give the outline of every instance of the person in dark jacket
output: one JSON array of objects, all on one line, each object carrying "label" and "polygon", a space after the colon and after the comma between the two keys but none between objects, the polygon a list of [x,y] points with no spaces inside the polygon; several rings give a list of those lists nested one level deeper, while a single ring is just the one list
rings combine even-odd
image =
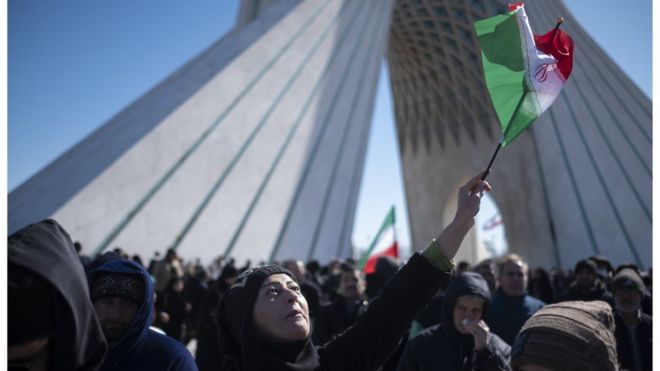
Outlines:
[{"label": "person in dark jacket", "polygon": [[517,254],[509,254],[501,259],[498,268],[498,277],[499,287],[493,296],[490,308],[485,318],[485,320],[492,332],[496,334],[508,344],[512,344],[518,332],[523,325],[534,313],[546,304],[540,300],[528,295],[526,291],[528,279],[528,266]]},{"label": "person in dark jacket", "polygon": [[183,337],[184,323],[187,318],[188,313],[192,310],[192,306],[187,300],[183,293],[185,287],[183,278],[179,277],[172,277],[161,295],[156,298],[156,307],[159,313],[167,313],[168,320],[160,325],[167,335],[178,341],[183,342]]},{"label": "person in dark jacket", "polygon": [[599,279],[597,274],[598,270],[595,262],[589,259],[577,261],[574,272],[574,280],[560,298],[560,301],[588,301],[601,300],[613,305],[613,301],[612,296],[603,282]]},{"label": "person in dark jacket", "polygon": [[233,283],[238,275],[238,269],[231,264],[227,264],[223,268],[217,280],[212,283],[203,301],[202,306],[198,314],[197,327],[198,338],[195,356],[195,361],[200,371],[212,371],[217,370],[222,361],[220,347],[217,333],[218,329],[216,315],[218,310],[218,306],[225,292]]},{"label": "person in dark jacket", "polygon": [[187,344],[189,343],[191,339],[198,337],[198,332],[199,324],[195,321],[199,318],[199,314],[204,300],[209,290],[208,283],[208,273],[200,264],[195,265],[193,273],[186,277],[184,287],[183,296],[190,303],[191,309],[187,316],[187,320],[185,324],[186,331],[182,343]]},{"label": "person in dark jacket", "polygon": [[484,191],[490,191],[490,186],[480,179],[482,172],[459,189],[457,212],[453,220],[443,231],[421,254],[415,253],[407,263],[383,288],[380,296],[371,302],[366,312],[348,329],[322,346],[316,348],[311,340],[311,325],[307,303],[294,276],[286,269],[277,265],[258,266],[243,272],[226,292],[220,305],[218,314],[220,342],[223,355],[223,370],[300,370],[374,370],[381,366],[396,348],[410,326],[412,320],[428,303],[439,288],[449,280],[454,265],[452,260],[466,234],[472,226]]},{"label": "person in dark jacket", "polygon": [[615,303],[615,334],[618,358],[622,369],[633,371],[652,371],[652,318],[641,311],[641,303],[645,288],[641,277],[633,269],[625,268],[618,272],[614,277],[611,284]]},{"label": "person in dark jacket", "polygon": [[490,332],[482,319],[488,308],[491,296],[487,283],[479,274],[472,272],[466,272],[455,277],[449,285],[445,293],[442,310],[442,322],[423,331],[417,336],[410,340],[402,356],[397,370],[402,371],[429,370],[436,370],[441,365],[442,369],[447,371],[496,370],[509,370],[510,346],[496,335]]},{"label": "person in dark jacket", "polygon": [[8,237],[8,255],[7,354],[9,369],[25,369],[37,371],[58,370],[90,371],[97,370],[103,360],[107,347],[100,324],[94,312],[83,267],[67,232],[56,221],[48,219],[25,227]]},{"label": "person in dark jacket", "polygon": [[122,259],[109,261],[92,270],[88,274],[91,296],[105,335],[110,345],[110,349],[100,370],[142,371],[147,370],[167,370],[196,371],[197,369],[191,354],[182,344],[169,337],[151,330],[150,325],[153,320],[154,286],[146,270],[134,262]]},{"label": "person in dark jacket", "polygon": [[315,344],[322,344],[331,339],[332,336],[338,334],[345,329],[354,323],[359,315],[366,310],[368,303],[366,300],[365,289],[366,285],[364,275],[361,271],[345,266],[341,270],[338,294],[338,298],[332,302],[322,306],[321,307],[314,323],[313,340]]}]

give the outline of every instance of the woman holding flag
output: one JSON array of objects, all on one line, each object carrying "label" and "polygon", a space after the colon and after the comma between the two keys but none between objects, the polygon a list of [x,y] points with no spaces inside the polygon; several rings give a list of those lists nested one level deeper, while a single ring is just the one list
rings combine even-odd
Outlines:
[{"label": "woman holding flag", "polygon": [[452,275],[453,259],[465,235],[473,225],[483,193],[491,190],[490,184],[480,179],[486,174],[480,173],[459,189],[457,210],[453,221],[420,253],[414,254],[408,262],[388,283],[383,289],[381,295],[370,303],[367,311],[347,330],[321,346],[314,346],[311,341],[311,326],[308,307],[295,277],[284,268],[277,265],[264,265],[250,269],[241,274],[227,291],[220,305],[218,314],[219,334],[223,357],[222,370],[375,370],[388,358],[408,329],[413,319],[428,303],[439,288],[445,286]]}]

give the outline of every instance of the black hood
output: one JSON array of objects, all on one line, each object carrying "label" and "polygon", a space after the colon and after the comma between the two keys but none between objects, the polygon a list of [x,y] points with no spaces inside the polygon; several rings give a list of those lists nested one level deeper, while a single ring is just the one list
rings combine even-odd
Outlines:
[{"label": "black hood", "polygon": [[106,352],[106,345],[100,325],[89,297],[89,292],[86,277],[81,263],[68,234],[57,222],[49,219],[23,228],[8,237],[8,254],[9,270],[12,265],[21,267],[44,279],[55,291],[53,297],[54,331],[51,352],[51,370],[96,370],[100,365]]},{"label": "black hood", "polygon": [[449,335],[456,336],[462,336],[455,327],[453,323],[453,311],[457,301],[458,297],[466,295],[476,295],[481,297],[485,300],[483,309],[482,318],[485,318],[491,299],[490,293],[487,282],[478,273],[472,272],[465,272],[454,277],[448,286],[444,296],[442,307],[442,327]]}]

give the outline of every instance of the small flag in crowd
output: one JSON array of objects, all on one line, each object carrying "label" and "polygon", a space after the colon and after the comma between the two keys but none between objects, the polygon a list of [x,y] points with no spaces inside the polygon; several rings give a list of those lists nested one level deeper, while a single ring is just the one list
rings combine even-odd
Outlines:
[{"label": "small flag in crowd", "polygon": [[367,274],[374,273],[377,259],[382,256],[390,256],[396,258],[399,256],[398,247],[395,231],[395,208],[392,206],[381,226],[377,234],[362,257],[359,263],[359,267]]},{"label": "small flag in crowd", "polygon": [[502,128],[503,135],[501,146],[506,146],[537,119],[554,101],[571,73],[574,43],[568,34],[559,29],[562,19],[558,20],[557,27],[542,36],[533,35],[522,2],[508,6],[511,12],[475,22],[475,29],[482,52],[482,62],[486,84]]},{"label": "small flag in crowd", "polygon": [[483,224],[482,229],[483,231],[487,231],[495,228],[503,224],[503,222],[500,214],[495,214],[490,218]]}]

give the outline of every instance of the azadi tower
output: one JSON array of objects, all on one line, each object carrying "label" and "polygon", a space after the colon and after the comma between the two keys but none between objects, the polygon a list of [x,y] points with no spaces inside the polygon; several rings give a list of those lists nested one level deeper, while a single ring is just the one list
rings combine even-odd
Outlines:
[{"label": "azadi tower", "polygon": [[[384,56],[388,60],[413,246],[420,250],[452,216],[456,188],[471,175],[485,168],[501,133],[483,81],[479,51],[472,22],[505,11],[506,2],[494,0],[277,0],[271,1],[243,0],[235,28],[8,195],[8,232],[49,216],[56,219],[89,251],[98,252],[119,246],[148,258],[155,251],[174,246],[184,257],[210,259],[221,254],[254,261],[290,258],[326,260],[351,254],[350,241],[380,65]],[[586,33],[559,0],[528,0],[526,9],[536,34],[551,29],[559,15],[568,20],[562,27],[573,37],[576,47],[573,73],[557,101],[532,127],[500,152],[489,180],[496,188],[492,195],[502,214],[510,250],[524,256],[533,265],[570,267],[579,259],[600,253],[616,264],[631,261],[645,268],[651,265],[652,240],[651,187],[652,130],[651,103]]]}]

